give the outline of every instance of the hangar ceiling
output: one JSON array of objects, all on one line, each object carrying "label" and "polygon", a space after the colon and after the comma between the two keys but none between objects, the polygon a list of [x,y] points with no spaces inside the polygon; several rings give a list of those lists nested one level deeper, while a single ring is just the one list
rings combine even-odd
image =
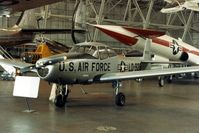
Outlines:
[{"label": "hangar ceiling", "polygon": [[[165,30],[167,33],[176,38],[180,37],[186,42],[195,45],[199,44],[199,39],[198,35],[199,29],[199,13],[194,11],[186,10],[180,12],[169,14],[164,14],[159,11],[167,4],[162,0],[81,0],[85,3],[86,9],[85,13],[86,15],[86,21],[90,23],[107,24],[127,25],[137,27],[158,29],[161,30]],[[58,3],[36,9],[36,14],[44,18],[40,23],[40,27],[55,28],[71,28],[71,21],[74,8],[75,4],[80,0],[65,0],[62,2],[58,2]],[[102,41],[113,43],[114,41],[109,38],[105,38],[103,34],[100,33],[96,30],[91,28],[92,34],[92,39]],[[57,40],[63,43],[68,44],[72,43],[69,35],[49,35],[49,37]],[[2,18],[2,27],[9,26],[15,22],[17,17],[13,17],[9,18]],[[4,23],[7,22],[7,24]]]}]

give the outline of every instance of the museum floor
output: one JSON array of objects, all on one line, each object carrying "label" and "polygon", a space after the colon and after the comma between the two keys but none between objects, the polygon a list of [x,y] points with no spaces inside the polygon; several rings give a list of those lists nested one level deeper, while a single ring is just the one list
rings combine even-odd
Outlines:
[{"label": "museum floor", "polygon": [[[39,99],[28,99],[32,109],[37,111],[33,113],[26,113],[22,111],[27,109],[24,98],[14,97],[12,95],[12,91],[14,82],[10,81],[0,81],[0,125],[1,133],[65,133],[63,132],[72,133],[122,133],[120,132],[127,133],[199,133],[199,87],[198,89],[199,80],[190,80],[186,81],[184,80],[176,81],[171,84],[166,84],[163,88],[159,88],[156,80],[144,80],[143,82],[127,81],[123,82],[123,87],[122,91],[126,94],[126,107],[117,107],[114,103],[113,91],[111,84],[107,84],[95,85],[97,84],[82,86],[78,85],[72,86],[72,93],[70,93],[68,102],[65,108],[57,108],[51,103],[48,100],[50,92],[50,85],[42,80],[41,83],[39,95]],[[83,87],[88,94],[83,94],[80,87]]]}]

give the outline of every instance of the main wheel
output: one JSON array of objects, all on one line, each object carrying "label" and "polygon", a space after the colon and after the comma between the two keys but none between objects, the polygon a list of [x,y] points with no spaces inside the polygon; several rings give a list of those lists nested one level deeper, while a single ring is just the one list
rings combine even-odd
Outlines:
[{"label": "main wheel", "polygon": [[159,86],[162,87],[164,86],[164,78],[160,78],[159,81]]},{"label": "main wheel", "polygon": [[124,94],[120,92],[120,93],[117,94],[115,98],[115,102],[117,106],[124,106],[125,104],[125,95]]},{"label": "main wheel", "polygon": [[167,81],[168,83],[172,83],[173,76],[172,78],[172,76],[168,76]]},{"label": "main wheel", "polygon": [[60,94],[55,97],[55,101],[54,102],[57,107],[63,107],[65,105],[66,101],[66,98],[62,95]]}]

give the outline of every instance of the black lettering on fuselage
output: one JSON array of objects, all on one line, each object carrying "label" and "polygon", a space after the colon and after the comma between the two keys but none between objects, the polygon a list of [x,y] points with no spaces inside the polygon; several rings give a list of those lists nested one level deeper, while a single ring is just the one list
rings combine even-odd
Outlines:
[{"label": "black lettering on fuselage", "polygon": [[77,71],[82,72],[80,71],[88,72],[90,69],[90,71],[105,72],[110,71],[110,63],[97,62],[93,62],[89,64],[88,62],[80,62],[76,63],[72,62],[67,63],[65,62],[60,62],[59,65],[59,71],[68,71],[72,72],[70,71],[74,72]]},{"label": "black lettering on fuselage", "polygon": [[110,71],[110,63],[97,63],[93,62],[92,64],[91,71]]},{"label": "black lettering on fuselage", "polygon": [[59,71],[64,71],[65,69],[65,63],[64,62],[60,62],[59,65]]},{"label": "black lettering on fuselage", "polygon": [[75,63],[71,62],[69,64],[69,71],[74,71],[74,64]]},{"label": "black lettering on fuselage", "polygon": [[131,71],[139,71],[141,68],[140,63],[132,63],[128,65],[128,70]]},{"label": "black lettering on fuselage", "polygon": [[91,71],[94,71],[95,67],[95,63],[93,61]]},{"label": "black lettering on fuselage", "polygon": [[87,62],[79,62],[78,69],[78,71],[88,71],[88,69],[89,63]]}]

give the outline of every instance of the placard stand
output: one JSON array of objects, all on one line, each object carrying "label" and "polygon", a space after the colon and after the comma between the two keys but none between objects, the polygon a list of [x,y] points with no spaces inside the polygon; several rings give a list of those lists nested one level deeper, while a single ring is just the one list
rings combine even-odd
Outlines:
[{"label": "placard stand", "polygon": [[24,97],[25,97],[25,101],[28,109],[23,111],[24,112],[30,113],[35,112],[35,110],[31,110],[30,107],[30,105],[28,101],[28,98],[37,98],[38,96],[39,87],[40,79],[39,77],[22,76],[16,76],[14,88],[13,92],[13,96]]},{"label": "placard stand", "polygon": [[30,107],[30,105],[28,101],[28,98],[25,98],[25,101],[28,109],[23,111],[23,112],[27,113],[31,113],[36,112],[36,110],[32,110]]}]

